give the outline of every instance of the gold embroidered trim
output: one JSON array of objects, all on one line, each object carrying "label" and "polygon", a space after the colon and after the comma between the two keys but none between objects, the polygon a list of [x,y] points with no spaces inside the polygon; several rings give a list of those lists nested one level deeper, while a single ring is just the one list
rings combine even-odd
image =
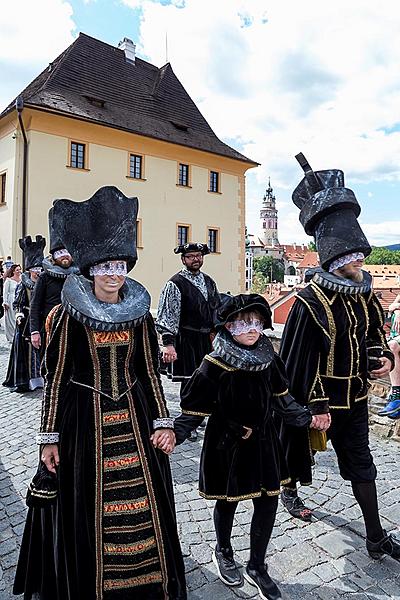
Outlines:
[{"label": "gold embroidered trim", "polygon": [[115,423],[128,422],[129,422],[130,418],[129,417],[129,411],[125,410],[123,411],[117,411],[107,412],[103,413],[103,424],[106,425],[111,425]]},{"label": "gold embroidered trim", "polygon": [[[45,377],[46,384],[45,385],[44,398],[48,398],[49,405],[49,411],[46,424],[41,430],[45,432],[50,432],[54,431],[57,412],[61,381],[65,365],[66,354],[68,339],[68,332],[69,316],[66,312],[62,322],[59,345],[59,353],[52,384],[50,385],[48,391],[48,381]],[[46,373],[48,372],[47,363],[47,351],[46,354],[46,361],[45,363]],[[62,319],[62,314],[60,320]]]},{"label": "gold embroidered trim", "polygon": [[287,388],[285,391],[278,393],[273,393],[273,397],[274,396],[278,397],[286,395],[290,392],[289,391]]},{"label": "gold embroidered trim", "polygon": [[185,410],[182,409],[182,413],[185,414],[196,416],[200,416],[207,417],[211,415],[211,413],[206,413],[193,411]]},{"label": "gold embroidered trim", "polygon": [[108,555],[127,555],[138,554],[144,552],[149,549],[155,546],[155,539],[153,536],[151,537],[132,544],[118,544],[104,543],[104,553]]},{"label": "gold embroidered trim", "polygon": [[[128,400],[131,413],[132,424],[137,445],[141,461],[148,497],[149,504],[152,516],[155,536],[157,544],[159,558],[161,571],[161,575],[158,573],[159,579],[162,583],[165,599],[168,599],[168,575],[163,538],[158,510],[157,502],[155,496],[149,467],[140,432],[132,393],[128,391]],[[130,379],[128,366],[126,363],[126,375],[128,382]]]},{"label": "gold embroidered trim", "polygon": [[133,440],[133,438],[132,434],[123,434],[125,435],[120,435],[109,437],[104,440],[104,445],[114,444],[121,443]]},{"label": "gold embroidered trim", "polygon": [[231,372],[236,371],[239,369],[229,366],[215,358],[210,356],[211,355],[206,355],[203,360],[206,360],[216,365],[225,370]]},{"label": "gold embroidered trim", "polygon": [[[353,332],[352,336],[355,342],[356,360],[356,372],[358,373],[359,371],[360,353],[358,340],[356,335],[358,322],[357,318],[350,303],[349,302],[349,307],[353,318],[354,318]],[[352,367],[350,372],[351,374],[353,373],[353,369]],[[350,336],[350,331],[349,334]]]},{"label": "gold embroidered trim", "polygon": [[305,299],[300,296],[297,296],[297,299],[301,301],[307,307],[309,311],[311,316],[317,325],[329,339],[331,339],[329,334],[319,321],[317,319],[311,307]]},{"label": "gold embroidered trim", "polygon": [[121,331],[117,331],[103,332],[93,331],[94,341],[96,345],[116,345],[121,344],[126,345],[129,341],[130,334],[129,330],[125,330]]},{"label": "gold embroidered trim", "polygon": [[[217,500],[222,499],[228,501],[241,501],[261,497],[263,492],[269,496],[274,496],[280,494],[280,490],[266,490],[263,486],[260,491],[244,495],[237,496],[217,495],[208,495],[203,492],[199,490],[199,495],[205,499],[213,500]],[[283,486],[291,481],[291,477],[280,481],[280,485]]]},{"label": "gold embroidered trim", "polygon": [[366,336],[368,336],[369,329],[370,323],[369,315],[368,310],[367,304],[364,297],[362,296],[360,296],[361,304],[363,308],[365,314],[366,324]]},{"label": "gold embroidered trim", "polygon": [[133,564],[115,565],[106,565],[104,569],[107,572],[130,571],[134,571],[141,568],[159,563],[158,557],[153,557]]},{"label": "gold embroidered trim", "polygon": [[328,397],[317,397],[319,398],[311,399],[307,402],[310,404],[311,404],[315,402],[326,401],[330,402]]},{"label": "gold embroidered trim", "polygon": [[104,583],[104,590],[106,591],[114,589],[120,589],[133,587],[140,586],[152,583],[158,583],[162,581],[161,573],[157,572],[155,573],[151,573],[144,575],[127,579],[105,580]]},{"label": "gold embroidered trim", "polygon": [[327,359],[327,374],[333,374],[334,364],[334,356],[337,330],[332,311],[330,307],[333,303],[337,296],[337,294],[334,295],[331,301],[329,301],[319,287],[312,283],[311,282],[311,286],[318,299],[319,299],[325,310],[328,322],[329,332],[331,341],[329,353]]},{"label": "gold embroidered trim", "polygon": [[132,467],[139,466],[140,464],[140,459],[138,454],[134,453],[133,455],[129,456],[125,456],[115,457],[111,459],[105,458],[103,462],[104,466],[104,471],[108,471],[124,469]]},{"label": "gold embroidered trim", "polygon": [[117,358],[117,348],[115,344],[111,344],[109,348],[110,356],[109,355],[110,365],[110,374],[112,395],[113,399],[119,399],[118,373]]},{"label": "gold embroidered trim", "polygon": [[152,528],[152,522],[150,521],[145,523],[141,523],[133,526],[104,526],[104,534],[135,533],[147,529]]},{"label": "gold embroidered trim", "polygon": [[156,374],[154,370],[153,360],[152,359],[150,343],[148,335],[147,322],[146,324],[146,320],[143,324],[143,340],[145,359],[148,373],[153,391],[154,397],[156,401],[158,408],[158,417],[168,417],[168,414],[165,403]]},{"label": "gold embroidered trim", "polygon": [[109,516],[115,514],[128,514],[133,512],[137,513],[149,510],[149,504],[147,496],[136,500],[136,499],[124,501],[116,502],[104,503],[104,515]]}]

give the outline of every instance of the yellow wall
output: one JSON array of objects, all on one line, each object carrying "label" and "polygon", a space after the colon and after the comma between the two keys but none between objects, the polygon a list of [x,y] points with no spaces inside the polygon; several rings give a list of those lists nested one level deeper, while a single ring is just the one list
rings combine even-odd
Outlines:
[{"label": "yellow wall", "polygon": [[15,134],[15,124],[12,119],[7,118],[0,128],[0,174],[6,173],[6,205],[0,204],[0,258],[11,254],[15,259],[15,249],[13,246],[13,235],[17,230],[17,216],[15,213],[15,196],[17,195],[16,166],[16,162],[19,162],[20,154],[20,147],[22,143],[19,139]]},{"label": "yellow wall", "polygon": [[[29,158],[28,233],[48,235],[47,224],[47,213],[55,198],[62,197],[85,201],[102,185],[115,185],[128,196],[139,196],[139,216],[142,220],[143,247],[138,250],[139,259],[132,276],[140,281],[149,289],[155,307],[162,284],[181,267],[180,257],[172,253],[176,243],[176,223],[192,224],[192,241],[207,242],[207,227],[220,228],[220,253],[206,256],[204,270],[216,279],[219,289],[236,293],[244,290],[244,173],[248,165],[234,160],[92,124],[47,113],[25,109],[24,121],[30,137]],[[70,139],[88,144],[87,170],[67,168]],[[128,151],[144,155],[144,182],[128,178]],[[191,165],[191,189],[177,186],[177,165],[180,161]],[[209,169],[220,172],[220,194],[208,193]]]}]

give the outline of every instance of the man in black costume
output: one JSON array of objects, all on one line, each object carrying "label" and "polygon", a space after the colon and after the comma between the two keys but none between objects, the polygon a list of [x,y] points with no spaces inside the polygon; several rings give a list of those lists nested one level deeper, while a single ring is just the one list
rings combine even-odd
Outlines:
[{"label": "man in black costume", "polygon": [[[383,530],[379,518],[375,480],[377,473],[369,447],[368,432],[368,387],[367,376],[380,377],[390,372],[393,357],[387,345],[383,329],[384,318],[382,309],[371,288],[371,276],[362,269],[364,257],[372,251],[357,221],[360,207],[352,191],[344,187],[344,174],[341,170],[313,171],[302,154],[298,159],[306,175],[293,193],[293,202],[301,210],[299,218],[307,234],[314,236],[322,268],[316,270],[309,285],[299,292],[286,324],[281,345],[281,356],[285,363],[290,383],[290,391],[299,403],[309,407],[313,415],[318,415],[320,433],[326,431],[336,453],[341,477],[351,482],[353,493],[362,511],[366,528],[367,549],[373,559],[388,554],[400,560],[400,544]],[[296,481],[305,484],[312,481],[311,467],[313,460],[308,432],[282,424],[281,439],[286,450],[292,483],[283,490],[282,501],[291,514],[309,521],[311,516],[297,494]]]},{"label": "man in black costume", "polygon": [[[150,296],[142,284],[125,276],[137,263],[136,236],[137,198],[128,198],[116,188],[109,186],[100,189],[87,201],[56,200],[53,217],[63,224],[62,236],[82,274],[68,276],[62,292],[62,303],[52,310],[46,321],[47,342],[44,360],[45,389],[40,430],[37,441],[41,446],[41,462],[29,490],[29,508],[13,593],[24,593],[24,600],[186,600],[186,591],[183,562],[177,532],[171,475],[168,456],[175,444],[173,421],[168,414],[158,371],[159,353],[157,336],[150,310]],[[55,473],[58,486],[48,484]]]},{"label": "man in black costume", "polygon": [[[165,374],[174,381],[181,381],[181,392],[204,357],[212,348],[212,335],[216,311],[220,302],[219,294],[215,281],[209,276],[201,271],[205,255],[210,252],[207,244],[197,243],[188,243],[174,248],[175,254],[181,254],[183,268],[166,283],[161,293],[158,308],[156,328],[162,338],[162,357],[166,367]],[[197,437],[197,432],[193,431],[190,438],[193,442]]]},{"label": "man in black costume", "polygon": [[31,342],[34,348],[38,349],[42,347],[42,351],[44,351],[44,327],[47,316],[53,307],[59,304],[61,300],[61,292],[67,276],[77,271],[76,267],[72,266],[72,258],[68,250],[65,249],[64,244],[60,236],[60,225],[55,222],[53,218],[53,207],[49,212],[50,256],[45,258],[42,263],[44,271],[40,276],[35,286],[31,301],[30,314],[30,326]]},{"label": "man in black costume", "polygon": [[16,288],[13,307],[16,312],[16,324],[6,379],[2,385],[9,387],[18,392],[26,392],[43,386],[43,380],[40,374],[40,358],[39,351],[32,346],[30,339],[30,324],[29,320],[30,300],[41,270],[44,256],[43,251],[47,240],[38,234],[33,242],[31,236],[26,236],[18,241],[23,254],[23,263],[26,271],[22,273],[21,281]]}]

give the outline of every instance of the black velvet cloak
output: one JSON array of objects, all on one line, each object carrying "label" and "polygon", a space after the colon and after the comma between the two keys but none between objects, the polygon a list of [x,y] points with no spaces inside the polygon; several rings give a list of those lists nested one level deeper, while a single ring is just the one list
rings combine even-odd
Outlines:
[{"label": "black velvet cloak", "polygon": [[15,580],[14,594],[24,594],[24,599],[57,600],[186,600],[184,568],[177,532],[169,457],[151,445],[150,438],[155,421],[169,421],[158,372],[158,345],[152,317],[148,314],[141,324],[122,331],[95,331],[72,317],[61,305],[50,313],[47,323],[49,340],[44,359],[44,372],[46,383],[42,414],[41,433],[59,432],[60,462],[57,473],[59,489],[57,501],[52,507],[29,509]]},{"label": "black velvet cloak", "polygon": [[[281,484],[288,483],[288,473],[283,452],[272,417],[273,410],[279,412],[286,421],[296,426],[308,427],[312,419],[308,410],[299,406],[288,393],[284,365],[276,354],[269,363],[259,370],[247,370],[230,366],[214,352],[206,356],[182,393],[181,407],[182,413],[175,421],[175,431],[178,444],[187,438],[192,429],[200,423],[204,416],[209,416],[205,434],[200,463],[199,494],[207,499],[225,499],[229,501],[237,501],[260,496],[262,492],[272,495],[279,494]],[[247,434],[247,439],[242,438]]]}]

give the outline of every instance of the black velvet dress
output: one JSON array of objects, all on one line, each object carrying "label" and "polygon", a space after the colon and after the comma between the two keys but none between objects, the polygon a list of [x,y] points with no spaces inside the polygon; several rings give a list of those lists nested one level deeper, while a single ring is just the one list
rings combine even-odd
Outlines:
[{"label": "black velvet dress", "polygon": [[[176,443],[181,443],[205,416],[209,416],[205,434],[200,464],[199,494],[208,499],[224,499],[230,501],[238,501],[260,496],[262,492],[272,495],[278,495],[281,485],[288,482],[288,473],[285,458],[273,420],[273,411],[277,411],[290,424],[300,427],[308,427],[312,419],[309,411],[299,406],[288,393],[285,371],[282,361],[274,352],[267,337],[263,335],[256,346],[268,346],[267,352],[260,351],[262,362],[253,364],[232,360],[228,352],[215,351],[205,357],[183,392],[181,403],[182,414],[175,421]],[[239,354],[251,354],[256,348],[236,345]],[[216,346],[221,338],[221,332],[216,339]],[[228,333],[222,332],[222,336],[231,337]]]},{"label": "black velvet dress", "polygon": [[40,353],[32,345],[30,341],[30,325],[29,314],[30,300],[35,284],[26,273],[23,273],[21,282],[16,289],[13,307],[16,312],[17,316],[15,331],[11,350],[6,378],[2,385],[7,387],[16,388],[18,392],[23,392],[36,389],[38,387],[43,387],[43,381],[40,375]]},{"label": "black velvet dress", "polygon": [[117,331],[98,331],[73,318],[61,304],[48,315],[47,326],[49,339],[44,361],[45,391],[42,414],[41,433],[59,432],[60,461],[57,475],[59,487],[57,502],[51,507],[29,509],[14,586],[14,594],[24,594],[24,599],[57,600],[119,600],[186,599],[186,592],[183,562],[177,532],[169,457],[151,445],[150,438],[154,426],[168,427],[168,415],[158,372],[158,346],[153,321],[149,313],[135,326]]}]

